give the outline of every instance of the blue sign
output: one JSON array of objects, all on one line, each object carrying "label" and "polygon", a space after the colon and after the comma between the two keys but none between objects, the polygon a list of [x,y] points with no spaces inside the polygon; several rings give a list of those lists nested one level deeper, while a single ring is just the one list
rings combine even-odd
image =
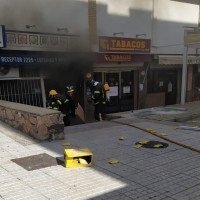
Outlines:
[{"label": "blue sign", "polygon": [[26,56],[4,55],[0,55],[0,65],[42,65],[47,64],[45,65],[59,64],[63,64],[67,62],[67,58],[63,57],[59,57],[45,56],[34,56],[36,55],[30,56]]},{"label": "blue sign", "polygon": [[0,48],[5,48],[6,46],[6,39],[5,26],[4,25],[0,25]]}]

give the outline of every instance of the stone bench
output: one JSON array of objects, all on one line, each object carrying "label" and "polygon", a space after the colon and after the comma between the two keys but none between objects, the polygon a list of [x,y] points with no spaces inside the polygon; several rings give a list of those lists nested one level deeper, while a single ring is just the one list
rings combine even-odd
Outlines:
[{"label": "stone bench", "polygon": [[0,120],[8,124],[14,128],[21,131],[26,134],[32,136],[37,139],[40,140],[46,140],[50,138],[55,139],[64,139],[64,129],[63,118],[62,114],[58,111],[32,106],[16,103],[5,101],[0,100]]}]

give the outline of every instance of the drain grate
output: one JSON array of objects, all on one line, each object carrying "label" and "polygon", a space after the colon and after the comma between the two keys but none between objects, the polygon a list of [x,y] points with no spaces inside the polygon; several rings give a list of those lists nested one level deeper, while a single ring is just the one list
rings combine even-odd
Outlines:
[{"label": "drain grate", "polygon": [[47,154],[43,153],[44,154],[40,154],[26,157],[14,159],[11,160],[20,166],[29,171],[40,169],[53,166],[59,165],[63,165],[63,163],[55,158]]},{"label": "drain grate", "polygon": [[[156,148],[153,146],[161,144],[163,145],[157,148],[165,148],[169,146],[167,143],[165,143],[158,141],[150,141],[145,144],[142,144],[142,147],[147,148]],[[140,145],[139,141],[138,143],[137,141],[136,145]]]}]

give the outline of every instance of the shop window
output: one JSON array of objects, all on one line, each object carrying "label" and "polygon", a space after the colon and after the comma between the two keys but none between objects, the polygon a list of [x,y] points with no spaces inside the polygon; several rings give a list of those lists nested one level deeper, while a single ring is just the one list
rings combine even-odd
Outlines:
[{"label": "shop window", "polygon": [[177,83],[177,71],[175,70],[150,70],[152,71],[148,71],[147,78],[147,93],[151,93],[166,92],[171,92],[171,90],[175,91],[177,88],[176,89]]}]

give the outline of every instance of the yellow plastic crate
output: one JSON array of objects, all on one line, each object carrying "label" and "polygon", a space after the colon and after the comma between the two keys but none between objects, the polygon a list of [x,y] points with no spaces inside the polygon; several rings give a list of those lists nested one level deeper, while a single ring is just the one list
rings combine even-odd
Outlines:
[{"label": "yellow plastic crate", "polygon": [[64,159],[66,168],[75,168],[88,167],[92,165],[93,161],[93,153],[87,148],[80,148],[76,149],[64,149]]}]

